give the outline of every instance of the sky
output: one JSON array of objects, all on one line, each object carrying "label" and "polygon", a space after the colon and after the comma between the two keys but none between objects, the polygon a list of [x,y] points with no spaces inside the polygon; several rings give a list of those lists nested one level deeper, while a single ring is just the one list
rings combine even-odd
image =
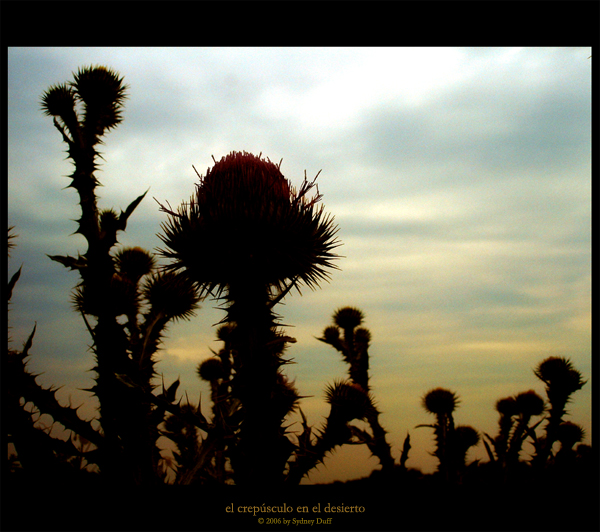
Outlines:
[{"label": "sky", "polygon": [[[543,383],[534,376],[532,368],[549,356],[567,356],[589,382],[574,395],[569,418],[586,429],[585,443],[591,443],[592,362],[591,351],[591,48],[312,47],[274,48],[35,48],[8,48],[8,221],[18,236],[9,261],[8,276],[24,266],[10,305],[10,337],[19,348],[37,323],[29,367],[43,384],[61,386],[60,399],[82,407],[79,414],[91,419],[97,405],[84,389],[92,385],[90,340],[82,320],[71,309],[70,293],[78,276],[46,256],[85,253],[85,240],[73,234],[78,211],[76,192],[66,187],[71,169],[60,135],[40,109],[40,95],[53,84],[69,81],[80,66],[105,65],[121,73],[129,87],[122,125],[105,136],[102,152],[100,207],[122,209],[149,188],[148,194],[130,219],[120,244],[155,250],[162,244],[157,235],[165,218],[157,202],[178,205],[189,198],[200,175],[230,151],[248,151],[281,163],[282,172],[295,186],[316,175],[323,203],[339,227],[338,269],[316,290],[290,294],[278,308],[288,333],[298,340],[285,352],[296,363],[285,368],[304,398],[300,406],[316,430],[329,412],[323,397],[325,386],[348,375],[338,352],[317,340],[336,309],[350,305],[362,310],[373,339],[370,350],[371,386],[397,462],[407,432],[413,444],[407,465],[431,473],[436,467],[432,429],[415,426],[435,421],[421,406],[422,396],[435,387],[449,388],[461,398],[454,420],[494,436],[497,432],[496,400],[532,389],[545,397]],[[197,364],[219,349],[214,326],[224,316],[216,301],[205,300],[193,320],[171,325],[156,367],[167,385],[179,377],[190,400],[210,407],[208,387],[196,377]],[[334,452],[306,481],[325,482],[363,477],[379,466],[364,447],[351,446]],[[487,458],[482,444],[469,450],[468,460]]]}]

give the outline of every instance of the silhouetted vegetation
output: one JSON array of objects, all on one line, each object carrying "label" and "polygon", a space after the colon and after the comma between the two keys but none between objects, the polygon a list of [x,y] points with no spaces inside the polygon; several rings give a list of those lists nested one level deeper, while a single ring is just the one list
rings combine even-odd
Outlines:
[{"label": "silhouetted vegetation", "polygon": [[[3,365],[3,432],[8,444],[5,481],[55,477],[115,486],[191,485],[202,486],[297,486],[328,454],[345,445],[365,445],[381,466],[369,478],[345,484],[388,488],[485,486],[508,490],[532,482],[536,486],[597,481],[597,462],[590,446],[583,444],[583,429],[567,418],[566,404],[587,383],[566,357],[548,357],[534,369],[534,375],[545,384],[546,400],[531,390],[497,400],[498,432],[492,436],[467,425],[455,426],[453,414],[460,403],[458,393],[438,387],[421,397],[423,409],[436,418],[434,423],[417,426],[433,429],[432,452],[439,464],[432,476],[406,467],[411,447],[408,433],[398,463],[382,426],[369,371],[369,348],[373,339],[361,310],[350,306],[337,309],[318,339],[340,353],[349,373],[324,388],[330,412],[319,428],[310,427],[301,407],[302,396],[284,372],[286,347],[296,340],[286,334],[275,306],[302,287],[316,289],[334,267],[337,226],[321,204],[316,181],[304,179],[297,189],[284,177],[278,164],[245,152],[231,152],[200,177],[192,197],[177,208],[160,206],[167,218],[159,235],[165,247],[156,255],[139,247],[120,247],[117,236],[146,194],[136,197],[124,211],[99,209],[96,195],[98,150],[104,135],[120,123],[127,88],[119,74],[102,66],[79,69],[71,82],[51,87],[42,97],[42,108],[61,135],[74,168],[69,185],[77,192],[81,211],[76,230],[88,243],[84,254],[49,256],[80,276],[72,296],[73,306],[90,334],[95,361],[93,386],[89,390],[99,401],[98,420],[82,420],[74,406],[60,404],[54,387],[41,386],[26,365],[33,348],[35,326],[20,351],[9,346]],[[191,318],[203,299],[210,296],[222,302],[225,316],[215,332],[222,348],[198,365],[197,374],[211,389],[209,413],[183,399],[178,381],[165,385],[154,370],[165,329],[175,320]],[[467,450],[483,442],[490,461],[467,462]],[[61,438],[39,422],[44,414],[66,429]],[[162,435],[171,440],[173,457],[167,468],[166,452],[157,442]],[[21,274],[19,269],[8,282],[8,302]],[[530,458],[523,452],[526,441],[536,450]],[[292,431],[291,416],[300,420],[300,430]],[[9,229],[8,251],[15,235]]]}]

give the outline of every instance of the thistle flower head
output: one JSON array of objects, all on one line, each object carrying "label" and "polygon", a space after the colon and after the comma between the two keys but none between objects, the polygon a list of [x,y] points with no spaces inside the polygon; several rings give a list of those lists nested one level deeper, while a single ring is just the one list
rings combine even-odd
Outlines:
[{"label": "thistle flower head", "polygon": [[226,323],[220,326],[219,326],[216,332],[217,339],[226,343],[230,341],[233,333],[236,327],[236,325],[232,323]]},{"label": "thistle flower head", "polygon": [[557,436],[557,440],[561,442],[562,446],[568,448],[572,448],[574,444],[580,442],[584,439],[585,433],[582,427],[577,424],[567,421],[561,423],[558,427]]},{"label": "thistle flower head", "polygon": [[74,112],[76,97],[74,90],[68,85],[62,84],[52,86],[44,92],[41,103],[42,111],[49,116],[57,116],[62,118],[72,114]]},{"label": "thistle flower head", "polygon": [[355,335],[354,339],[356,344],[364,348],[368,348],[371,340],[371,334],[369,330],[365,328],[360,327],[355,330]]},{"label": "thistle flower head", "polygon": [[546,384],[548,388],[554,391],[569,395],[582,388],[586,381],[583,380],[580,372],[576,370],[568,359],[563,357],[549,357],[540,363],[534,371],[535,375]]},{"label": "thistle flower head", "polygon": [[322,339],[325,343],[334,344],[338,342],[340,338],[340,332],[338,327],[334,326],[329,326],[324,329]]},{"label": "thistle flower head", "polygon": [[480,436],[476,429],[470,426],[466,425],[460,425],[455,428],[455,436],[459,444],[463,449],[467,449],[478,444],[480,440]]},{"label": "thistle flower head", "polygon": [[121,249],[115,254],[115,263],[120,273],[132,281],[136,282],[142,277],[150,273],[155,266],[155,257],[147,251],[137,246],[135,247],[129,247]]},{"label": "thistle flower head", "polygon": [[162,311],[168,318],[183,319],[187,319],[194,314],[194,310],[198,308],[199,296],[195,287],[191,281],[185,276],[171,272],[161,272],[154,275],[147,280],[144,285],[144,294],[151,306],[153,310],[157,312]]},{"label": "thistle flower head", "polygon": [[519,410],[516,401],[514,397],[507,397],[497,401],[495,407],[497,412],[504,416],[510,417],[518,414]]},{"label": "thistle flower head", "polygon": [[74,76],[74,80],[71,84],[78,99],[84,102],[86,106],[86,118],[90,117],[98,123],[93,125],[100,128],[99,133],[116,126],[122,121],[122,109],[126,94],[127,86],[123,83],[123,79],[114,70],[101,66],[92,66],[80,69]]},{"label": "thistle flower head", "polygon": [[101,231],[105,233],[115,233],[119,225],[119,215],[112,207],[107,209],[102,209],[100,212],[100,219],[99,219]]},{"label": "thistle flower head", "polygon": [[363,322],[364,318],[362,311],[357,308],[353,307],[345,307],[339,309],[334,313],[333,317],[334,323],[338,326],[343,329],[353,329],[358,326]]},{"label": "thistle flower head", "polygon": [[534,390],[530,390],[526,392],[519,393],[515,398],[518,410],[522,415],[528,417],[542,414],[545,408],[544,401]]},{"label": "thistle flower head", "polygon": [[458,404],[459,400],[457,395],[449,390],[441,388],[437,388],[428,392],[423,398],[422,405],[427,412],[437,415],[449,415],[455,410]]},{"label": "thistle flower head", "polygon": [[326,400],[332,407],[332,412],[337,414],[346,421],[365,418],[370,409],[373,408],[373,403],[368,393],[358,384],[347,382],[337,382],[332,385],[328,385],[326,389]]},{"label": "thistle flower head", "polygon": [[168,222],[162,224],[163,233],[160,237],[167,247],[160,252],[173,262],[168,267],[173,270],[185,270],[203,291],[219,293],[233,283],[250,280],[271,288],[283,289],[291,282],[303,283],[312,288],[329,277],[328,270],[334,266],[332,261],[337,257],[332,250],[339,245],[335,236],[337,228],[330,217],[318,205],[320,194],[308,197],[316,183],[305,181],[297,191],[282,174],[278,165],[249,153],[232,152],[216,163],[201,180],[188,204],[184,204],[175,212],[162,208],[169,216]]},{"label": "thistle flower head", "polygon": [[198,365],[197,372],[200,378],[205,381],[210,382],[216,381],[225,377],[225,373],[221,359],[216,357],[212,357],[207,359]]}]

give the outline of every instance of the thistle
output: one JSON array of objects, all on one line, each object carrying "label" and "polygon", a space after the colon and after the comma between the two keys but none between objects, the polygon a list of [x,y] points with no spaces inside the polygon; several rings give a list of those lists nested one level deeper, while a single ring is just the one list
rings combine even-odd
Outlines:
[{"label": "thistle", "polygon": [[[371,340],[371,334],[369,330],[361,326],[364,321],[364,315],[362,311],[354,307],[343,307],[333,312],[333,325],[327,326],[319,340],[330,345],[342,354],[343,360],[348,364],[350,381],[365,393],[369,394],[369,355],[368,351]],[[367,412],[366,417],[373,435],[363,434],[364,440],[373,454],[378,458],[384,471],[389,472],[394,466],[390,445],[386,440],[386,432],[381,425],[379,419],[380,412],[371,401],[371,405]]]},{"label": "thistle", "polygon": [[323,426],[316,434],[316,440],[313,444],[311,438],[312,430],[307,424],[304,415],[301,411],[303,422],[303,433],[298,437],[299,443],[295,455],[295,460],[291,462],[289,472],[286,478],[286,482],[291,485],[298,484],[309,471],[324,460],[326,455],[332,452],[336,447],[352,443],[365,443],[370,440],[370,436],[349,423],[354,420],[366,420],[374,407],[372,399],[368,393],[360,386],[350,381],[341,380],[327,386],[325,392],[325,400],[330,406],[330,412]]},{"label": "thistle", "polygon": [[[16,350],[9,347],[4,360],[3,369],[5,380],[3,391],[3,433],[8,444],[12,444],[15,454],[8,456],[9,462],[8,470],[14,472],[16,463],[27,474],[35,473],[50,476],[56,475],[63,476],[86,470],[87,466],[95,463],[95,450],[90,450],[92,446],[99,447],[103,442],[103,435],[95,430],[89,422],[80,418],[77,408],[61,404],[55,395],[59,388],[41,386],[36,379],[37,375],[32,373],[27,366],[37,326],[36,324],[21,350]],[[53,422],[59,422],[75,436],[66,441],[51,435],[51,431],[41,426],[35,414],[51,416]],[[7,302],[10,303],[12,292],[21,274],[21,268],[12,277],[8,283]],[[88,443],[86,452],[73,444],[74,438],[85,439]],[[8,251],[14,247],[12,227],[8,231]],[[33,411],[25,405],[34,405]]]},{"label": "thistle", "polygon": [[514,425],[515,419],[519,412],[515,397],[507,397],[497,401],[495,405],[496,411],[500,414],[498,422],[499,428],[498,434],[495,438],[491,438],[488,434],[484,434],[487,439],[493,446],[496,455],[494,455],[485,440],[483,441],[491,461],[496,461],[500,464],[502,468],[506,468],[506,457],[509,440]]},{"label": "thistle", "polygon": [[[246,485],[260,483],[275,485],[282,483],[285,465],[294,448],[282,426],[284,417],[295,408],[299,397],[291,385],[282,377],[281,368],[286,362],[282,356],[289,339],[279,331],[273,307],[294,287],[298,290],[302,284],[314,289],[329,276],[328,270],[334,267],[337,227],[318,203],[321,198],[317,191],[311,196],[316,184],[305,179],[297,191],[282,174],[278,165],[248,153],[233,152],[216,163],[200,180],[192,197],[176,211],[161,207],[170,217],[162,225],[163,233],[160,237],[167,247],[160,252],[171,261],[166,267],[167,271],[182,272],[204,293],[225,300],[227,316],[222,322],[236,325],[229,340],[236,359],[236,373],[231,383],[232,395],[241,402],[241,420],[237,440],[230,453],[236,483]],[[206,258],[207,249],[213,253]]]},{"label": "thistle", "polygon": [[508,443],[507,456],[507,462],[512,468],[519,460],[519,455],[521,451],[524,440],[528,435],[533,434],[534,427],[530,427],[529,423],[532,417],[541,415],[545,409],[545,404],[543,399],[533,390],[517,394],[514,398],[518,417],[516,426]]},{"label": "thistle", "polygon": [[99,398],[100,419],[104,436],[102,446],[98,449],[101,471],[119,481],[149,484],[161,479],[158,464],[160,454],[156,444],[162,409],[156,406],[157,399],[152,395],[155,358],[164,330],[169,321],[190,315],[197,306],[199,298],[192,284],[176,276],[156,272],[154,256],[138,247],[113,250],[117,243],[117,234],[125,230],[129,218],[146,194],[139,195],[123,212],[99,208],[95,190],[100,184],[95,174],[100,154],[97,149],[104,135],[122,122],[127,89],[122,77],[109,68],[99,66],[79,69],[72,82],[50,87],[42,96],[42,111],[51,117],[68,148],[68,155],[74,166],[69,186],[77,191],[81,212],[76,231],[86,239],[88,247],[86,253],[76,256],[49,256],[55,261],[79,273],[80,281],[73,295],[74,308],[80,313],[93,339],[92,349],[96,357],[95,384],[90,390]]},{"label": "thistle", "polygon": [[422,399],[422,406],[428,412],[436,416],[437,422],[433,425],[420,425],[417,427],[430,427],[434,429],[436,446],[434,454],[439,460],[438,469],[443,479],[447,482],[454,482],[456,479],[456,469],[453,463],[454,447],[454,436],[455,428],[454,424],[453,413],[459,402],[458,396],[449,390],[439,387],[429,391]]},{"label": "thistle", "polygon": [[559,428],[567,412],[566,407],[573,393],[581,389],[586,383],[579,371],[574,368],[570,360],[563,357],[549,357],[543,361],[535,368],[534,373],[545,385],[546,392],[550,406],[548,419],[545,429],[545,436],[540,445],[532,463],[537,467],[543,467],[551,455],[554,443],[558,440]]},{"label": "thistle", "polygon": [[572,469],[576,462],[577,458],[577,453],[574,449],[574,446],[582,442],[585,436],[585,432],[581,426],[575,423],[569,421],[565,421],[560,424],[557,431],[557,441],[560,442],[560,449],[556,454],[554,462],[556,466],[562,467],[564,469]]}]

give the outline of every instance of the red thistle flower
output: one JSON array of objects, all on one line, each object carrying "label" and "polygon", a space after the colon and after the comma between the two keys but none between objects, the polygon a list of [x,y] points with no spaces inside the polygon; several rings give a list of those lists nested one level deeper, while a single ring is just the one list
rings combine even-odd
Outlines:
[{"label": "red thistle flower", "polygon": [[332,260],[338,257],[331,251],[340,244],[335,236],[337,230],[332,217],[324,213],[322,206],[318,206],[320,194],[309,196],[316,183],[305,180],[297,191],[282,174],[278,165],[249,153],[232,152],[214,165],[200,181],[188,205],[184,204],[175,212],[163,208],[169,215],[169,220],[161,225],[165,234],[160,237],[167,247],[161,254],[173,261],[169,267],[173,270],[185,269],[190,277],[207,293],[216,289],[218,294],[233,283],[251,280],[269,288],[274,287],[282,291],[292,283],[300,282],[312,288],[329,277],[327,270],[334,267]]}]

